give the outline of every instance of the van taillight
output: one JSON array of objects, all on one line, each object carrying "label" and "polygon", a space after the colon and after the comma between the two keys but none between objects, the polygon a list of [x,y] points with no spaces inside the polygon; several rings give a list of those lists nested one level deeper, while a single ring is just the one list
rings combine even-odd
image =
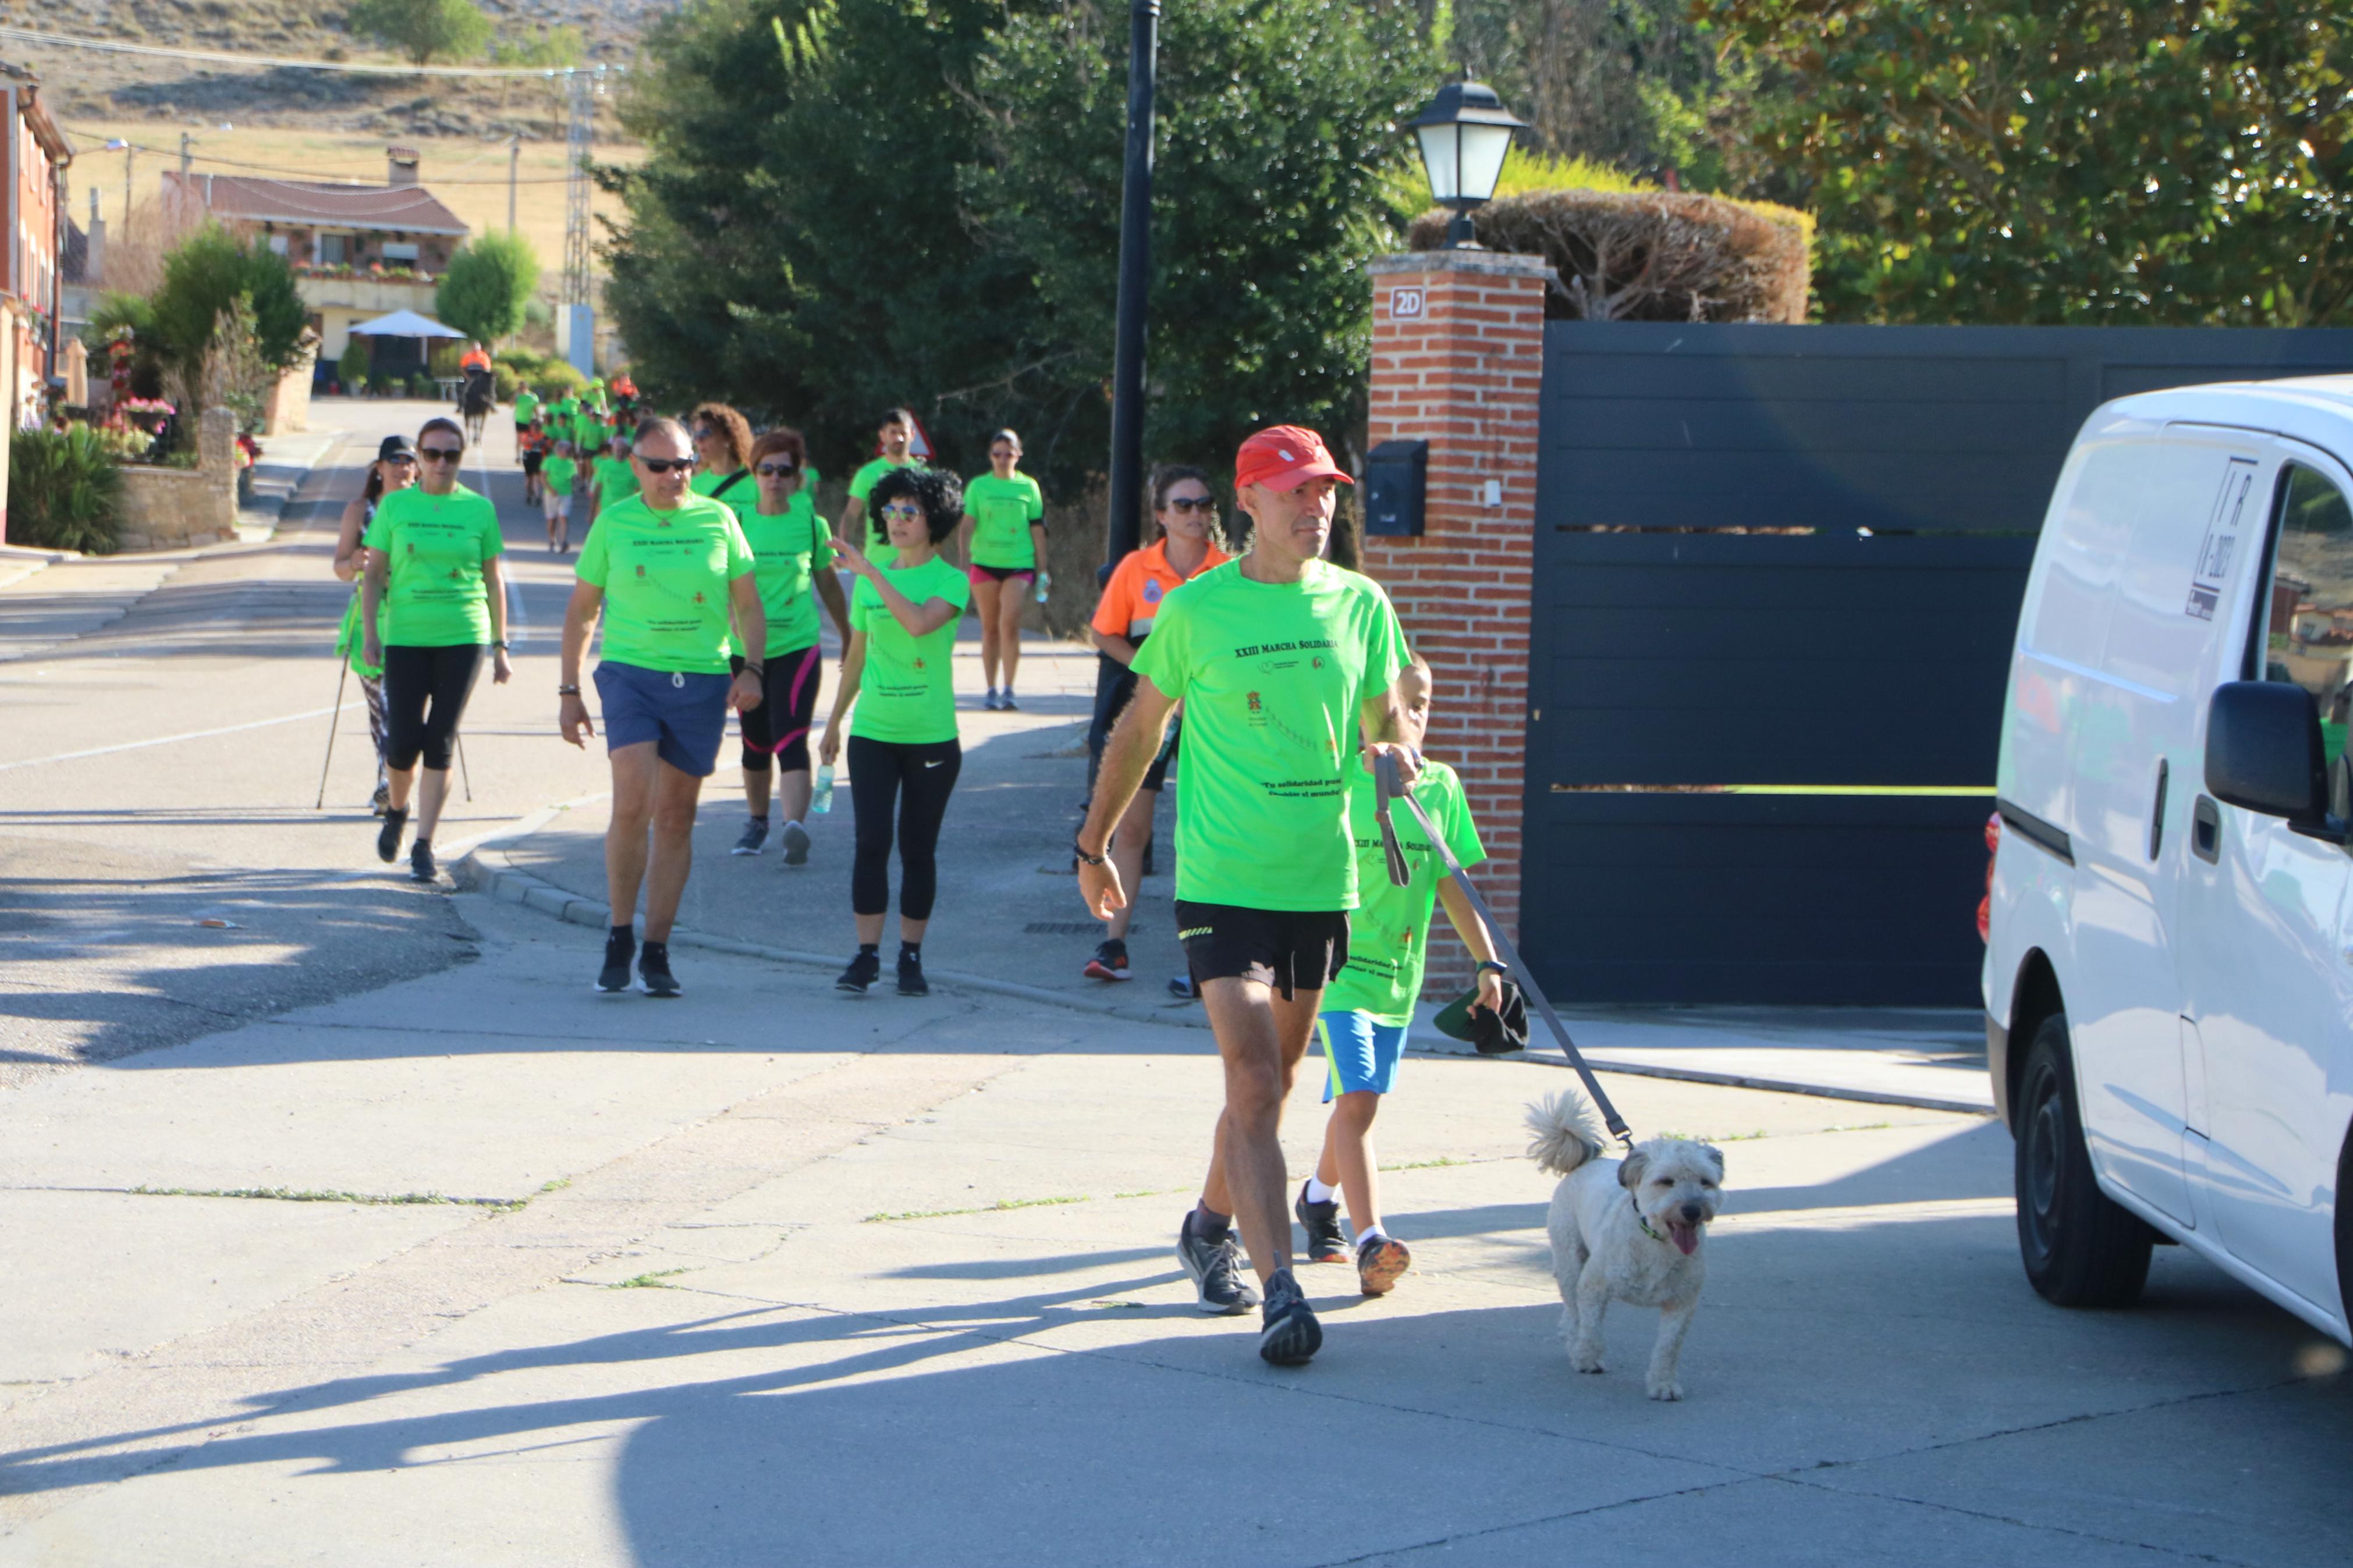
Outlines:
[{"label": "van taillight", "polygon": [[1986,878],[1986,894],[1981,900],[1977,914],[1977,930],[1982,942],[1989,940],[1990,891],[1994,872],[1994,858],[2000,847],[2001,820],[1998,811],[1989,816],[1984,834],[1989,858]]}]

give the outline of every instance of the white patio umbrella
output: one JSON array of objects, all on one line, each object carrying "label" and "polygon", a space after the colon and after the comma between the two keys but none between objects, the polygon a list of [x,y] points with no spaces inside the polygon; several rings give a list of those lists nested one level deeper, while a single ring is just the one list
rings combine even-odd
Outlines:
[{"label": "white patio umbrella", "polygon": [[353,324],[349,330],[353,335],[439,339],[462,339],[467,334],[409,310],[404,309],[366,321]]}]

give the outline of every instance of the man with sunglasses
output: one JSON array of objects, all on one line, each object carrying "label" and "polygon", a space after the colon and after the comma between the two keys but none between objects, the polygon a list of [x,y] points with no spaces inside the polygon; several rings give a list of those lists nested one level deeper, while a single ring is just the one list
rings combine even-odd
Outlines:
[{"label": "man with sunglasses", "polygon": [[[385,493],[363,538],[369,553],[363,592],[364,661],[384,671],[389,801],[377,841],[378,858],[390,863],[398,854],[420,759],[424,769],[411,860],[411,879],[432,883],[438,874],[430,843],[446,797],[451,748],[487,644],[493,654],[494,679],[504,684],[512,675],[506,645],[501,535],[492,502],[457,482],[466,442],[459,424],[445,417],[427,421],[418,434],[419,483]],[[386,607],[396,642],[383,639]]]},{"label": "man with sunglasses", "polygon": [[[763,702],[764,659],[749,659],[731,679],[730,620],[750,647],[766,647],[765,622],[751,550],[732,510],[689,490],[694,459],[687,432],[678,421],[659,417],[638,426],[632,445],[639,492],[602,513],[581,552],[562,643],[559,726],[565,740],[581,747],[594,731],[578,679],[592,625],[604,615],[603,657],[596,671],[613,784],[613,808],[605,845],[612,925],[596,988],[608,994],[628,990],[632,956],[648,995],[674,998],[681,990],[670,967],[667,942],[691,868],[692,828],[702,782],[715,770],[730,705],[740,712]],[[645,943],[638,952],[630,921],[642,887],[646,896]]]},{"label": "man with sunglasses", "polygon": [[1283,1102],[1313,1033],[1324,989],[1347,960],[1348,912],[1358,901],[1349,800],[1354,777],[1374,752],[1396,753],[1406,783],[1418,776],[1414,755],[1387,740],[1403,727],[1398,679],[1405,666],[1405,639],[1388,597],[1373,580],[1323,561],[1344,473],[1313,430],[1274,426],[1246,439],[1236,457],[1235,499],[1257,524],[1249,552],[1169,592],[1134,664],[1137,687],[1107,746],[1090,812],[1075,841],[1082,895],[1093,916],[1105,920],[1129,900],[1106,844],[1151,764],[1175,705],[1184,703],[1187,742],[1179,810],[1176,923],[1224,1062],[1226,1098],[1200,1201],[1180,1224],[1177,1251],[1207,1312],[1246,1312],[1254,1298],[1236,1279],[1235,1226],[1265,1292],[1259,1354],[1272,1365],[1303,1364],[1320,1349],[1323,1332],[1293,1273],[1288,1184],[1279,1134]]}]

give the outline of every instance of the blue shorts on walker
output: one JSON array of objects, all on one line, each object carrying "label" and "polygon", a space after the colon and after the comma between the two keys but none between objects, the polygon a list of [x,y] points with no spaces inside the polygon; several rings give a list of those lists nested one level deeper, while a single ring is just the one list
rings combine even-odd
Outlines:
[{"label": "blue shorts on walker", "polygon": [[1385,1094],[1392,1091],[1409,1026],[1380,1023],[1362,1010],[1332,1010],[1318,1014],[1316,1033],[1328,1066],[1323,1100],[1327,1104],[1339,1094],[1366,1090]]}]

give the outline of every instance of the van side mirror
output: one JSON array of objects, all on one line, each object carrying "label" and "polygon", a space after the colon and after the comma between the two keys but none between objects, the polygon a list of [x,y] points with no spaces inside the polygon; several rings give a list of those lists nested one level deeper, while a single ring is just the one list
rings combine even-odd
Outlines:
[{"label": "van side mirror", "polygon": [[2208,720],[2205,763],[2206,787],[2219,801],[2261,814],[2287,819],[2292,826],[2328,837],[2327,793],[2317,707],[2312,695],[2297,684],[2275,681],[2242,681],[2223,684],[2212,695]]}]

